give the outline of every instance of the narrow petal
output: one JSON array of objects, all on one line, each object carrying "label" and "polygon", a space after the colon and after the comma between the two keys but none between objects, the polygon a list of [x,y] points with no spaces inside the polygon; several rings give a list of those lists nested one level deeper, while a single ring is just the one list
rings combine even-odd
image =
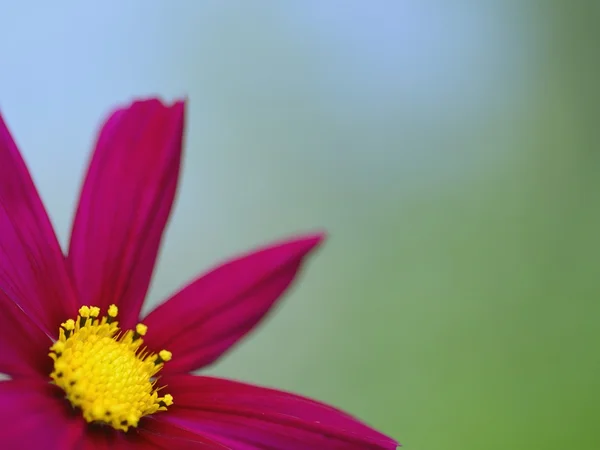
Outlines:
[{"label": "narrow petal", "polygon": [[168,449],[193,450],[199,449],[206,450],[230,450],[229,447],[209,438],[190,431],[188,431],[164,421],[149,419],[140,428],[138,432],[140,437],[144,442],[148,442],[153,444],[160,448]]},{"label": "narrow petal", "polygon": [[399,444],[394,440],[376,431],[345,413],[330,406],[293,394],[217,378],[186,375],[175,375],[162,378],[176,401],[165,414],[157,415],[160,420],[218,441],[233,449],[254,450],[265,449],[298,450],[310,448],[345,450],[395,450]]},{"label": "narrow petal", "polygon": [[144,450],[148,449],[209,450],[229,450],[208,438],[200,436],[196,433],[184,430],[164,422],[159,422],[152,419],[144,419],[138,428],[132,429],[126,434],[108,427],[100,425],[96,426],[88,426],[87,431],[80,444],[81,450],[128,450],[135,449]]},{"label": "narrow petal", "polygon": [[137,319],[149,285],[163,233],[174,201],[180,166],[184,125],[184,103],[180,101],[169,107],[155,99],[137,102],[112,114],[104,125],[98,139],[83,186],[71,235],[68,260],[82,304],[96,305],[105,308],[114,303],[120,307],[119,317],[123,327],[130,327]]},{"label": "narrow petal", "polygon": [[75,448],[76,443],[80,440],[84,429],[83,419],[79,415],[75,416],[69,414],[69,408],[65,401],[57,395],[57,388],[44,381],[38,380],[12,380],[0,382],[0,441],[4,449],[37,449],[60,450]]},{"label": "narrow petal", "polygon": [[102,427],[102,429],[94,430],[96,429],[91,429],[83,436],[79,445],[79,450],[109,450],[126,449],[128,444],[124,439],[124,436],[121,435],[112,430],[107,427]]},{"label": "narrow petal", "polygon": [[312,235],[273,245],[238,258],[222,265],[193,282],[149,314],[143,321],[150,330],[145,340],[149,348],[157,351],[165,347],[175,356],[163,369],[163,373],[186,373],[210,364],[244,336],[262,319],[293,281],[304,259],[323,239],[323,235]]},{"label": "narrow petal", "polygon": [[52,342],[46,334],[13,302],[4,294],[0,292],[0,340],[0,373],[8,374],[13,378],[37,376],[44,377],[46,382],[52,366],[52,362],[48,355],[48,351]]},{"label": "narrow petal", "polygon": [[63,255],[49,219],[26,166],[12,137],[0,115],[0,290],[24,311],[47,333],[53,335],[57,334],[59,324],[76,311],[76,301],[65,264]]}]

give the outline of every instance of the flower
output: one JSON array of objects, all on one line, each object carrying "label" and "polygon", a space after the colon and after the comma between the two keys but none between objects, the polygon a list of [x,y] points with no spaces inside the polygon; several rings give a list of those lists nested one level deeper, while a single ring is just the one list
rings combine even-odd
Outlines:
[{"label": "flower", "polygon": [[112,113],[101,129],[80,196],[67,255],[63,254],[42,203],[14,140],[0,116],[0,371],[10,378],[0,382],[0,441],[6,449],[159,449],[396,449],[398,443],[335,408],[293,394],[234,381],[189,374],[212,363],[253,329],[291,284],[308,254],[322,242],[323,235],[308,235],[277,243],[229,261],[196,279],[140,320],[140,313],[156,261],[161,240],[174,200],[182,157],[185,105],[181,100],[169,106],[156,99],[137,101]]}]

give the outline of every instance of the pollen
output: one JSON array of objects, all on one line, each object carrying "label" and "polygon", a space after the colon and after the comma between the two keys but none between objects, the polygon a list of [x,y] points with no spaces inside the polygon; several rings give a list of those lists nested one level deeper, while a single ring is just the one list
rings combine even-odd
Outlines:
[{"label": "pollen", "polygon": [[160,396],[159,391],[163,388],[157,388],[156,375],[172,357],[170,351],[162,350],[157,354],[148,352],[142,342],[149,328],[139,323],[134,330],[121,331],[117,322],[118,308],[111,304],[104,317],[100,317],[100,308],[92,306],[84,306],[79,309],[79,314],[75,320],[69,318],[60,327],[58,340],[51,346],[49,356],[54,360],[54,369],[50,376],[54,383],[61,388],[74,408],[80,409],[86,422],[103,424],[127,432],[130,427],[136,427],[142,417],[166,410],[173,402],[173,397],[168,394]]}]

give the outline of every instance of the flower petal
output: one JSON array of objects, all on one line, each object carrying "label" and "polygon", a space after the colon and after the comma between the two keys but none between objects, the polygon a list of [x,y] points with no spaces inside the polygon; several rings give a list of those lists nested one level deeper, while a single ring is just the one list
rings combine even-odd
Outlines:
[{"label": "flower petal", "polygon": [[387,450],[396,449],[398,445],[396,441],[376,431],[345,413],[332,407],[298,395],[218,378],[183,375],[175,375],[162,378],[175,402],[167,412],[157,417],[174,425],[218,441],[234,449],[274,449],[297,450],[311,448],[345,450]]},{"label": "flower petal", "polygon": [[149,334],[144,338],[149,348],[158,351],[165,348],[171,351],[175,357],[165,367],[162,373],[183,373],[192,371],[211,363],[249,332],[266,314],[293,281],[304,259],[323,239],[323,235],[311,235],[270,246],[233,260],[216,268],[193,282],[149,314],[142,322],[149,327]]},{"label": "flower petal", "polygon": [[46,380],[52,366],[52,361],[48,356],[48,350],[53,341],[36,325],[31,320],[21,309],[4,294],[0,292],[0,337],[0,373],[8,374],[13,378],[32,376],[43,376]]},{"label": "flower petal", "polygon": [[42,380],[21,380],[0,381],[0,424],[0,440],[2,448],[13,449],[37,449],[60,450],[75,448],[76,443],[80,440],[84,429],[84,424],[81,416],[71,416],[66,402],[58,396],[57,388]]},{"label": "flower petal", "polygon": [[90,428],[85,434],[79,444],[80,450],[110,450],[127,449],[129,444],[121,433],[117,434],[116,430],[106,427],[102,427],[99,429]]},{"label": "flower petal", "polygon": [[128,107],[118,110],[111,115],[101,130],[82,190],[71,235],[68,260],[82,303],[105,308],[114,303],[120,306],[119,316],[122,327],[129,328],[136,321],[149,285],[163,233],[175,196],[181,158],[184,123],[184,104],[181,100],[170,107],[155,99],[135,102]]},{"label": "flower petal", "polygon": [[170,449],[193,450],[197,449],[208,450],[228,450],[227,448],[205,437],[200,436],[196,433],[184,430],[164,422],[160,422],[146,417],[137,429],[132,429],[129,433],[125,434],[112,428],[104,426],[88,426],[86,434],[80,444],[81,450],[110,450],[151,449]]},{"label": "flower petal", "polygon": [[53,336],[57,335],[59,324],[76,311],[76,300],[73,292],[62,252],[48,217],[25,164],[13,139],[0,115],[0,290],[24,311],[47,333]]},{"label": "flower petal", "polygon": [[144,441],[153,443],[159,448],[169,449],[174,448],[185,450],[193,450],[197,449],[210,450],[230,450],[229,448],[209,438],[187,430],[174,426],[167,422],[150,418],[143,423],[144,425],[139,428],[139,435]]}]

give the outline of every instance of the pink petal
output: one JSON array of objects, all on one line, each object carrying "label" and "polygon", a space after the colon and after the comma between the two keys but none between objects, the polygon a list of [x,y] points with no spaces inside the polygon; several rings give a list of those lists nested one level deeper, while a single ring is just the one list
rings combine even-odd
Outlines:
[{"label": "pink petal", "polygon": [[183,373],[192,371],[211,363],[242,338],[262,319],[293,281],[304,259],[323,239],[323,235],[312,235],[273,245],[238,258],[218,267],[193,282],[149,314],[143,321],[150,329],[144,340],[149,348],[157,351],[164,348],[171,351],[175,357],[163,368],[163,373]]},{"label": "pink petal", "polygon": [[208,438],[172,425],[167,422],[150,418],[143,423],[139,430],[140,437],[146,442],[151,442],[159,448],[169,449],[192,450],[198,449],[209,450],[228,450],[228,447]]},{"label": "pink petal", "polygon": [[40,376],[47,380],[52,366],[52,362],[48,355],[49,348],[52,343],[49,337],[14,303],[4,294],[0,290],[0,348],[0,373],[8,374],[13,378],[23,377]]},{"label": "pink petal", "polygon": [[325,404],[289,393],[216,378],[187,375],[175,375],[162,378],[161,383],[166,383],[169,392],[174,398],[175,404],[166,412],[155,417],[171,424],[221,442],[233,449],[248,450],[268,449],[297,450],[311,448],[319,449],[354,450],[364,449],[381,450],[396,449],[398,445],[396,441],[376,431],[345,413]]},{"label": "pink petal", "polygon": [[184,126],[184,104],[181,100],[170,107],[155,99],[135,102],[128,107],[114,111],[101,130],[82,190],[72,231],[68,259],[82,303],[105,308],[114,303],[121,307],[119,315],[122,327],[128,328],[136,322],[149,285],[164,229],[173,204],[179,174]]},{"label": "pink petal", "polygon": [[[209,439],[205,439],[202,441],[195,441],[177,438],[161,435],[156,435],[142,431],[140,434],[140,447],[133,447],[131,448],[151,449],[159,449],[196,450],[228,450],[228,448],[215,443]],[[177,430],[176,426],[169,428]]]},{"label": "pink petal", "polygon": [[[89,431],[83,436],[79,446],[79,450],[114,450],[121,449],[125,450],[128,443],[124,440],[124,436],[120,435],[105,427],[101,430],[93,430]],[[108,432],[104,433],[104,428]]]},{"label": "pink petal", "polygon": [[80,444],[81,450],[103,450],[156,449],[172,449],[191,450],[195,449],[212,450],[227,450],[222,446],[209,439],[192,432],[181,429],[167,423],[146,418],[141,422],[139,427],[131,430],[126,434],[105,426],[88,426],[86,434]]},{"label": "pink petal", "polygon": [[48,217],[25,164],[1,116],[0,119],[0,290],[37,323],[47,334],[57,335],[59,324],[76,311],[76,302],[65,265],[64,258]]},{"label": "pink petal", "polygon": [[75,448],[76,443],[80,440],[84,429],[83,419],[79,416],[73,416],[69,414],[69,406],[59,395],[58,388],[42,380],[21,380],[0,381],[0,441],[2,448],[11,449],[37,449],[60,450]]}]

